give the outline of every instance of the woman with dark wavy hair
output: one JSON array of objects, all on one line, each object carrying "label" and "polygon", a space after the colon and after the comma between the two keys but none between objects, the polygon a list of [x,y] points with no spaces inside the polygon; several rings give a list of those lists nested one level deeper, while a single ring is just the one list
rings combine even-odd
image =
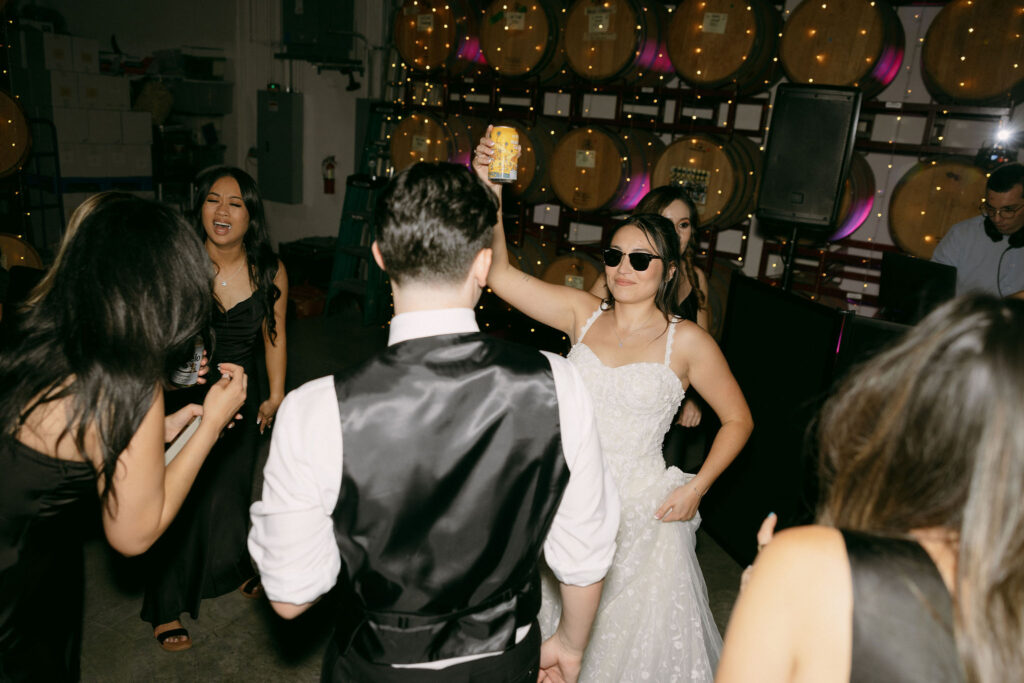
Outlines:
[{"label": "woman with dark wavy hair", "polygon": [[203,240],[208,261],[213,263],[213,327],[215,342],[210,364],[229,360],[244,367],[251,374],[257,370],[256,355],[262,345],[270,396],[260,397],[259,382],[252,382],[242,413],[244,418],[218,445],[198,479],[183,513],[151,554],[151,567],[141,617],[153,625],[154,633],[164,650],[177,651],[191,647],[191,639],[179,621],[182,611],[197,617],[202,598],[217,597],[238,588],[248,597],[259,597],[261,588],[250,561],[246,545],[249,509],[258,454],[259,435],[270,427],[284,394],[286,360],[285,329],[288,284],[285,269],[271,248],[263,206],[255,181],[244,171],[231,167],[213,167],[198,174],[191,217],[196,234]]},{"label": "woman with dark wavy hair", "polygon": [[[112,547],[126,556],[144,552],[172,522],[214,442],[245,399],[246,377],[238,365],[221,364],[221,378],[209,389],[202,406],[188,406],[166,418],[162,389],[171,370],[193,351],[193,338],[208,326],[210,285],[202,247],[188,226],[170,210],[155,203],[131,197],[113,197],[98,204],[66,238],[46,285],[18,322],[9,344],[0,355],[0,680],[78,681],[83,582],[80,525],[94,510],[97,489],[104,531]],[[165,467],[164,446],[198,413],[203,421],[176,458]]]},{"label": "woman with dark wavy hair", "polygon": [[[674,315],[679,277],[679,239],[673,223],[660,215],[634,214],[614,227],[603,256],[609,291],[606,298],[525,275],[510,264],[500,214],[493,241],[493,259],[487,282],[497,295],[527,315],[566,334],[573,344],[568,356],[592,396],[604,458],[619,491],[621,514],[615,559],[605,581],[592,636],[582,660],[581,681],[672,680],[711,681],[722,642],[709,607],[706,588],[695,553],[699,500],[741,450],[753,427],[752,418],[741,391],[714,339],[696,324]],[[661,452],[662,441],[690,387],[698,388],[722,422],[706,461],[695,475],[665,465]],[[557,591],[546,581],[540,620],[542,634],[549,637],[558,621]],[[476,149],[473,169],[500,196],[500,186],[487,182],[487,169],[493,155],[493,143],[484,137]]]},{"label": "woman with dark wavy hair", "polygon": [[907,681],[994,683],[1021,680],[1024,665],[1024,425],[1021,415],[1024,379],[1024,302],[982,296],[952,300],[929,315],[894,345],[855,371],[825,405],[818,426],[821,478],[826,494],[815,525],[781,531],[759,554],[731,618],[717,680],[774,682]]}]

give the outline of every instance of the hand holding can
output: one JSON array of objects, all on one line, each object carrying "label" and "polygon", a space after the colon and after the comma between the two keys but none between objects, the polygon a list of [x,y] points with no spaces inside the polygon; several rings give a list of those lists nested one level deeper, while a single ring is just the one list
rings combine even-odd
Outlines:
[{"label": "hand holding can", "polygon": [[508,126],[495,126],[491,129],[490,137],[494,144],[494,155],[488,168],[488,178],[491,182],[500,183],[511,183],[517,181],[517,152],[519,141],[516,129]]}]

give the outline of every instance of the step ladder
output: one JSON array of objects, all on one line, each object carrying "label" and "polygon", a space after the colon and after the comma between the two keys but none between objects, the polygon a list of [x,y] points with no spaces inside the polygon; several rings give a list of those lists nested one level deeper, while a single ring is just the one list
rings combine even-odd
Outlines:
[{"label": "step ladder", "polygon": [[385,275],[372,258],[370,246],[374,238],[374,217],[377,198],[388,182],[387,178],[355,173],[347,178],[342,215],[340,220],[331,279],[324,309],[329,316],[333,311],[332,305],[339,294],[353,294],[361,305],[364,325],[381,324],[386,316],[386,302],[390,297]]}]

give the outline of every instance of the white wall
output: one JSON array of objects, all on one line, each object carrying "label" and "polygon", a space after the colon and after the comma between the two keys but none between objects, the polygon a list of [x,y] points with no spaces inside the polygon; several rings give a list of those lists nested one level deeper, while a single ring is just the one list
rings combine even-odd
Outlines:
[{"label": "white wall", "polygon": [[[227,78],[234,82],[234,112],[218,121],[222,143],[227,146],[225,162],[244,168],[255,176],[258,172],[255,161],[246,157],[249,149],[257,144],[257,91],[274,81],[284,87],[288,81],[288,62],[272,57],[283,50],[281,39],[281,0],[36,0],[38,4],[56,9],[65,17],[70,33],[98,39],[103,50],[109,49],[111,33],[117,36],[118,45],[128,54],[147,57],[157,50],[193,46],[221,48],[229,61]],[[303,203],[292,205],[270,202],[266,203],[272,238],[276,244],[312,235],[336,235],[340,216],[346,176],[354,171],[357,153],[354,149],[356,99],[368,95],[367,78],[357,77],[363,88],[346,93],[348,78],[330,70],[317,75],[316,69],[305,62],[293,62],[292,89],[303,94],[304,118],[303,171]],[[356,30],[378,45],[383,42],[387,12],[382,0],[355,0]],[[333,154],[337,162],[335,195],[324,195],[320,161]],[[358,41],[360,56],[365,47]]]}]

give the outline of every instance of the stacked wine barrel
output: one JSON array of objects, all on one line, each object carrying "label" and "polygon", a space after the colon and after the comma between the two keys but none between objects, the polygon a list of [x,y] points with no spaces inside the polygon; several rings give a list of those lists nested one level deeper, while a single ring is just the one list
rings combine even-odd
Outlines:
[{"label": "stacked wine barrel", "polygon": [[891,195],[888,215],[890,230],[897,245],[912,255],[922,258],[930,258],[937,244],[954,224],[977,215],[980,202],[985,195],[986,173],[967,158],[945,157],[925,159],[913,166],[901,179]]},{"label": "stacked wine barrel", "polygon": [[[902,65],[906,39],[899,16],[886,0],[803,0],[783,19],[777,3],[770,0],[680,0],[669,13],[663,3],[629,0],[404,0],[394,18],[395,44],[406,66],[422,75],[438,73],[449,79],[489,74],[521,84],[557,88],[574,83],[659,86],[676,77],[713,100],[755,94],[771,87],[783,74],[792,82],[858,88],[870,99],[893,82]],[[522,147],[517,180],[505,189],[527,204],[555,201],[577,211],[629,212],[652,187],[679,183],[696,199],[700,224],[723,228],[744,221],[755,208],[763,154],[746,136],[673,132],[673,138],[645,130],[593,124],[572,127],[565,119],[531,115],[529,119],[488,120],[440,113],[448,107],[443,87],[416,90],[414,102],[425,110],[407,112],[392,132],[392,161],[398,171],[419,160],[470,163],[473,148],[489,122],[515,127]],[[930,93],[939,102],[1006,105],[1024,100],[1024,9],[1019,0],[950,0],[935,17],[922,43],[922,72]],[[897,243],[911,253],[927,256],[951,223],[974,214],[984,173],[968,160],[927,159],[901,181],[890,198],[890,224]],[[875,180],[864,156],[855,155],[843,191],[834,241],[852,235],[871,213],[876,194]],[[590,272],[583,262],[576,260],[557,279]]]},{"label": "stacked wine barrel", "polygon": [[0,130],[4,131],[0,137],[0,178],[12,174],[20,170],[25,163],[31,148],[31,137],[28,123],[24,111],[18,102],[6,92],[0,91]]}]

